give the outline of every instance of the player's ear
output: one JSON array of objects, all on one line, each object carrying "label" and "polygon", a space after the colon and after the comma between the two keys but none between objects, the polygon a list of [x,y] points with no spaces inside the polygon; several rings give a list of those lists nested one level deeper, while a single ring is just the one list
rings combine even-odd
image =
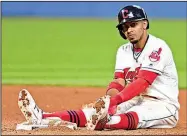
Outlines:
[{"label": "player's ear", "polygon": [[148,23],[147,20],[143,20],[143,29],[146,30],[147,28]]}]

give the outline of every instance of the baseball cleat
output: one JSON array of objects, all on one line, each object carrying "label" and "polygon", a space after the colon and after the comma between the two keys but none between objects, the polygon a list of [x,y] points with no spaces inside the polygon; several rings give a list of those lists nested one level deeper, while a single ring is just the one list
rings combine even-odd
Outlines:
[{"label": "baseball cleat", "polygon": [[41,124],[42,118],[42,112],[43,112],[36,104],[30,93],[25,89],[22,89],[19,93],[18,101],[18,105],[21,111],[25,117],[28,122],[32,124]]},{"label": "baseball cleat", "polygon": [[94,103],[92,108],[93,108],[92,114],[91,114],[89,118],[87,118],[87,122],[86,127],[88,130],[102,130],[107,122],[108,120],[108,111],[110,100],[110,96],[106,95],[108,96],[105,96],[100,98]]}]

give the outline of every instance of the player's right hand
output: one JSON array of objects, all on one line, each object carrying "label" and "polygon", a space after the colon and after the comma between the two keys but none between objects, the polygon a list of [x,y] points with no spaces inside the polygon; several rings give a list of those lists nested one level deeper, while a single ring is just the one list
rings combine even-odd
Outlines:
[{"label": "player's right hand", "polygon": [[117,109],[117,105],[111,107],[109,107],[108,112],[109,115],[114,115],[116,113]]},{"label": "player's right hand", "polygon": [[115,97],[111,97],[110,100],[110,102],[108,112],[109,115],[114,115],[116,113],[117,107],[117,102]]}]

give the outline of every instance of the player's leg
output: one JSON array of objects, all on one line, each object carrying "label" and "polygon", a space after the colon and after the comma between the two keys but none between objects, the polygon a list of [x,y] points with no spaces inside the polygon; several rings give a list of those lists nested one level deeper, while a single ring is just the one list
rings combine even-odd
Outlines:
[{"label": "player's leg", "polygon": [[63,120],[72,122],[77,124],[78,127],[84,127],[86,126],[88,130],[94,130],[98,128],[99,127],[100,129],[100,126],[97,126],[98,121],[107,121],[107,111],[104,109],[108,109],[109,105],[109,100],[110,100],[108,96],[105,96],[100,98],[94,102],[90,104],[83,106],[82,109],[78,110],[69,110],[61,112],[45,113],[43,113],[43,117],[44,119],[50,117],[58,117]]},{"label": "player's leg", "polygon": [[41,109],[38,107],[30,93],[25,89],[22,89],[19,94],[18,103],[18,105],[21,111],[25,117],[27,121],[33,124],[41,124],[45,122],[49,123],[50,122],[45,120],[45,119],[49,119],[55,121],[57,121],[62,120],[71,122],[76,123],[78,127],[84,127],[87,122],[86,117],[87,115],[87,119],[95,110],[93,107],[93,104],[87,105],[85,105],[83,109],[75,110],[70,110],[60,111],[49,113],[50,112],[45,112]]},{"label": "player's leg", "polygon": [[45,119],[55,117],[65,121],[70,121],[68,122],[76,123],[77,125],[77,127],[85,127],[86,121],[87,123],[86,118],[84,112],[83,113],[82,109],[78,110],[72,110],[58,111],[50,113],[44,112],[42,118],[43,119]]},{"label": "player's leg", "polygon": [[117,106],[117,110],[116,114],[110,117],[109,122],[106,123],[105,128],[108,129],[136,129],[138,124],[139,118],[138,120],[138,116],[136,112],[126,112],[134,106],[140,104],[141,102],[141,98],[137,96],[132,99],[128,101],[124,102]]},{"label": "player's leg", "polygon": [[127,111],[123,114],[119,114],[112,116],[110,121],[105,125],[105,128],[112,129],[127,129],[146,128],[171,128],[175,127],[178,120],[178,111],[174,106],[163,102],[159,100],[157,100],[150,98],[145,98],[142,103],[138,105],[134,106]]},{"label": "player's leg", "polygon": [[138,105],[129,110],[130,111],[135,111],[138,115],[139,119],[138,128],[171,128],[175,127],[178,121],[178,108],[171,104],[169,104],[163,101],[157,99],[149,98],[144,98],[144,99],[141,105]]},{"label": "player's leg", "polygon": [[132,130],[137,128],[139,120],[138,116],[136,112],[128,112],[126,113],[116,114],[110,117],[110,121],[106,123],[104,128],[107,129],[121,129]]},{"label": "player's leg", "polygon": [[[135,122],[133,122],[133,121],[137,122],[137,115],[134,113],[130,113],[126,115],[122,113],[124,113],[128,110],[135,105],[137,105],[140,101],[140,97],[134,97],[134,98],[128,101],[124,102],[117,106],[117,108],[116,112],[117,116],[109,116],[107,113],[107,118],[105,117],[98,121],[98,122],[94,130],[102,130],[105,128],[103,127],[108,128],[106,124],[106,127],[105,125],[109,120],[109,124],[113,123],[113,121],[115,125],[116,123],[118,129],[123,128],[127,126],[128,128],[128,126],[135,127],[130,125]],[[131,117],[132,115],[135,119],[131,121]],[[106,106],[106,111],[108,111],[107,107]],[[87,126],[88,128],[89,130],[89,126]],[[117,115],[122,114],[119,116]],[[111,128],[113,127],[110,127],[110,129]],[[132,127],[131,129],[133,129]],[[114,127],[116,128],[115,126]]]},{"label": "player's leg", "polygon": [[[59,119],[62,120],[71,122],[76,123],[79,127],[83,127],[87,124],[88,127],[89,125],[88,129],[94,130],[96,126],[97,122],[105,117],[107,113],[106,114],[104,108],[110,105],[105,105],[110,103],[105,101],[110,99],[99,99],[95,102],[93,104],[84,106],[82,109],[78,110],[70,110],[59,112],[55,112],[51,113],[43,112],[36,104],[30,93],[25,89],[24,89],[20,91],[19,96],[18,105],[20,108],[27,121],[31,122],[33,124],[42,124],[44,121],[44,119],[51,119],[49,120],[59,121]],[[48,124],[50,122],[48,121],[47,121]],[[45,120],[45,124],[46,124],[46,120]],[[102,111],[102,115],[101,113]]]}]

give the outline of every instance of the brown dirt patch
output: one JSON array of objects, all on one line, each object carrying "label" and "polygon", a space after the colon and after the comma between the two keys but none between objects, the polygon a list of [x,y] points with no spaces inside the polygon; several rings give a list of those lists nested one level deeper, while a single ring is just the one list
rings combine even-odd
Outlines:
[{"label": "brown dirt patch", "polygon": [[35,100],[39,107],[46,111],[52,112],[53,111],[59,111],[73,109],[79,109],[83,105],[91,102],[104,95],[105,93],[105,88],[99,88],[89,87],[90,88],[83,87],[65,87],[43,86],[29,86],[25,85],[21,86],[17,86],[3,85],[2,88],[2,134],[5,135],[187,135],[187,126],[186,109],[187,105],[186,100],[186,91],[180,91],[179,101],[181,105],[179,122],[176,128],[168,129],[141,129],[128,131],[126,130],[119,130],[97,131],[88,131],[84,128],[79,128],[78,130],[74,131],[67,128],[62,128],[64,127],[58,128],[58,127],[43,129],[38,129],[30,131],[16,131],[15,129],[17,124],[25,121],[23,116],[17,105],[18,94],[20,90],[24,88],[28,89],[33,96]]}]

